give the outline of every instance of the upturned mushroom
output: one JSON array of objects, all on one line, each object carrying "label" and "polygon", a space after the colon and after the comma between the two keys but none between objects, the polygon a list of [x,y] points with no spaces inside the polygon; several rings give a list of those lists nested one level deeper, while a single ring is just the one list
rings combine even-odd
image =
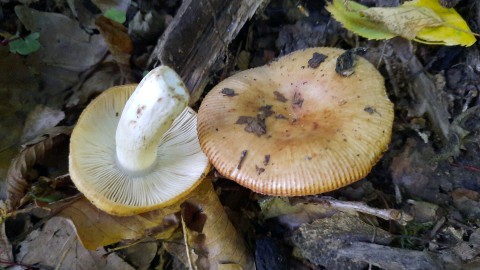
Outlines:
[{"label": "upturned mushroom", "polygon": [[237,73],[216,85],[205,97],[198,112],[198,134],[201,147],[219,173],[256,192],[269,195],[293,196],[317,194],[337,189],[365,177],[387,148],[390,141],[393,119],[393,106],[386,94],[383,78],[371,63],[354,55],[355,65],[349,65],[349,72],[336,71],[344,66],[344,50],[332,48],[310,48],[289,54],[264,66]]},{"label": "upturned mushroom", "polygon": [[204,179],[211,166],[199,145],[196,128],[196,114],[191,108],[187,107],[189,94],[180,77],[170,67],[160,66],[148,73],[138,86],[132,85],[114,87],[102,93],[83,111],[72,133],[70,145],[70,175],[77,188],[98,208],[110,214],[119,215],[134,215],[177,203],[179,205],[186,200],[199,208],[206,217],[201,233],[205,237],[202,248],[202,265],[208,265],[208,269],[218,269],[222,264],[231,263],[246,269],[252,269],[254,264],[247,246],[228,218],[211,184]]},{"label": "upturned mushroom", "polygon": [[95,206],[108,213],[118,215],[132,215],[148,211],[180,201],[200,183],[209,169],[209,163],[199,146],[196,129],[196,113],[187,107],[189,95],[180,77],[171,69],[165,66],[161,66],[149,72],[137,87],[133,85],[117,86],[105,91],[93,101],[89,105],[82,113],[72,133],[70,145],[69,170],[74,184]]}]

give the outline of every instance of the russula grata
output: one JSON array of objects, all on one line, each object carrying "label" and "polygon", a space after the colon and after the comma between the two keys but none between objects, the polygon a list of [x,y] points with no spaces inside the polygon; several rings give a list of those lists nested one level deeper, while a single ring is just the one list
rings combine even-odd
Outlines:
[{"label": "russula grata", "polygon": [[199,184],[209,169],[208,160],[200,148],[196,130],[196,113],[187,106],[189,95],[180,77],[171,69],[165,66],[160,66],[149,72],[136,88],[132,85],[119,86],[108,89],[91,102],[81,115],[73,131],[70,144],[69,171],[74,184],[94,205],[108,213],[119,215],[132,215],[156,209],[180,201]]},{"label": "russula grata", "polygon": [[373,65],[361,57],[357,57],[354,73],[344,76],[335,72],[337,59],[346,51],[333,48],[309,48],[286,55],[264,66],[237,73],[216,85],[205,97],[198,112],[198,134],[201,147],[219,173],[256,192],[270,195],[295,196],[316,194],[337,189],[365,177],[387,148],[390,141],[394,113],[393,106],[386,94],[383,78]]}]

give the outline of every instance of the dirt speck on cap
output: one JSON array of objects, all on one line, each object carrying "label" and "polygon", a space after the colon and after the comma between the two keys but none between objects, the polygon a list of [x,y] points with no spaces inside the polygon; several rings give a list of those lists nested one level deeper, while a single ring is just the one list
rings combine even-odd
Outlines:
[{"label": "dirt speck on cap", "polygon": [[317,52],[314,52],[311,59],[308,60],[308,66],[311,68],[315,69],[319,67],[321,63],[325,61],[328,56]]},{"label": "dirt speck on cap", "polygon": [[228,88],[223,88],[221,91],[221,92],[224,96],[231,97],[238,95],[239,94],[235,93],[234,89]]}]

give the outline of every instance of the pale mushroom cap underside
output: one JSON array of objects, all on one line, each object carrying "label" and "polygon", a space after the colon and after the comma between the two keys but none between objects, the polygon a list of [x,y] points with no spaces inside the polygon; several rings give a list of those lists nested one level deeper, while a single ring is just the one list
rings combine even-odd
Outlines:
[{"label": "pale mushroom cap underside", "polygon": [[82,114],[76,125],[71,137],[70,147],[69,168],[72,179],[78,189],[94,204],[100,209],[111,214],[124,215],[131,215],[148,211],[180,201],[187,194],[197,186],[207,171],[209,166],[208,160],[201,150],[196,133],[196,113],[188,107],[174,122],[169,130],[164,134],[158,147],[158,157],[153,167],[146,172],[140,172],[132,175],[117,167],[115,151],[115,136],[116,128],[126,102],[135,89],[136,85],[114,87],[107,90],[94,100]]},{"label": "pale mushroom cap underside", "polygon": [[[354,73],[346,78],[335,72],[337,58],[345,51],[332,48],[312,48],[292,53],[265,66],[240,72],[226,79],[213,88],[202,102],[198,117],[198,134],[201,146],[215,168],[223,175],[254,191],[264,194],[290,196],[318,194],[336,189],[365,177],[387,148],[390,141],[393,118],[393,105],[386,95],[383,78],[375,68],[365,59],[358,57]],[[308,61],[314,57],[314,53],[322,54],[328,57],[316,68],[309,66]]]}]

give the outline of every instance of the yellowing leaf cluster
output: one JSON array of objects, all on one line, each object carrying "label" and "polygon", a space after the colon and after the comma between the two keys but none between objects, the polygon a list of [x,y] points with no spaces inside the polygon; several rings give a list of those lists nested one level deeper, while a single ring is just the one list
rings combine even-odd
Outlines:
[{"label": "yellowing leaf cluster", "polygon": [[342,23],[345,28],[365,38],[378,40],[383,39],[389,39],[396,36],[400,36],[410,40],[414,40],[421,43],[445,45],[449,46],[456,45],[470,46],[474,44],[476,39],[467,24],[459,14],[452,8],[446,8],[440,5],[438,0],[417,0],[406,2],[402,5],[397,7],[371,8],[362,5],[352,1],[345,4],[343,0],[333,0],[326,8],[336,20]]}]

